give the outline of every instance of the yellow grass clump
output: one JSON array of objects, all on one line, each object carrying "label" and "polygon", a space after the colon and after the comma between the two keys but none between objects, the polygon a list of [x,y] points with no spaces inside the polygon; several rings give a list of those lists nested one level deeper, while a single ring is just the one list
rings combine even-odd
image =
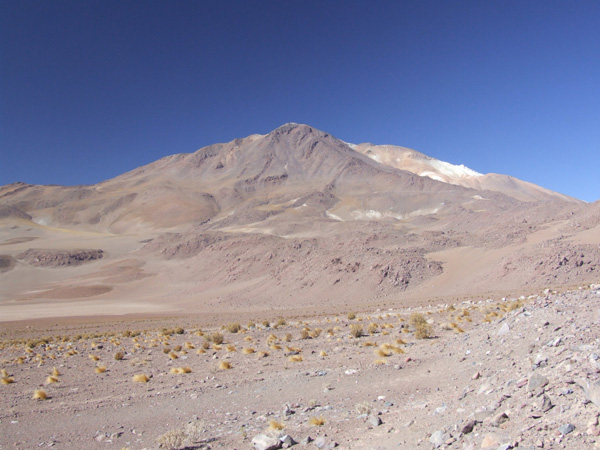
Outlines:
[{"label": "yellow grass clump", "polygon": [[227,361],[221,361],[219,364],[219,369],[222,370],[228,370],[232,368],[232,365]]},{"label": "yellow grass clump", "polygon": [[61,373],[59,371],[56,367],[53,367],[53,369],[51,375],[57,377],[61,375]]},{"label": "yellow grass clump", "polygon": [[303,359],[302,355],[291,355],[293,356],[289,356],[288,360],[291,362],[299,362],[303,361]]},{"label": "yellow grass clump", "polygon": [[176,368],[171,368],[170,373],[175,374],[185,374],[190,373],[192,372],[191,368],[187,367],[178,367]]},{"label": "yellow grass clump", "polygon": [[313,426],[323,426],[326,422],[324,418],[322,417],[310,417],[308,421],[309,424]]},{"label": "yellow grass clump", "polygon": [[255,352],[254,348],[248,347],[243,349],[242,353],[246,354],[250,354],[255,353]]},{"label": "yellow grass clump", "polygon": [[171,352],[168,354],[169,358],[173,360],[178,359],[178,355],[176,353],[172,352]]},{"label": "yellow grass clump", "polygon": [[132,381],[135,382],[142,383],[146,383],[149,381],[149,377],[147,375],[143,374],[137,374],[132,377]]},{"label": "yellow grass clump", "polygon": [[35,390],[32,398],[36,400],[46,400],[47,398],[47,393],[42,389],[39,389]]},{"label": "yellow grass clump", "polygon": [[275,420],[271,420],[269,423],[269,429],[279,431],[284,429],[285,428],[285,424],[281,422],[279,422]]},{"label": "yellow grass clump", "polygon": [[104,366],[99,366],[95,367],[95,372],[99,374],[102,373],[106,372],[107,368]]},{"label": "yellow grass clump", "polygon": [[1,383],[5,385],[14,383],[14,378],[7,376],[1,378]]},{"label": "yellow grass clump", "polygon": [[46,384],[50,384],[59,382],[59,378],[51,375],[46,378]]},{"label": "yellow grass clump", "polygon": [[226,347],[227,352],[235,352],[237,351],[235,347],[235,346],[231,345],[233,344],[228,344]]},{"label": "yellow grass clump", "polygon": [[97,355],[89,354],[88,356],[91,360],[96,361],[98,361],[100,359]]}]

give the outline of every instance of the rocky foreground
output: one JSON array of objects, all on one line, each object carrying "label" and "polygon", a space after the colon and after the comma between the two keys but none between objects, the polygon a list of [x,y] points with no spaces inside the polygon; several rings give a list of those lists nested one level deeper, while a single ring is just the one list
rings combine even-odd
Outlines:
[{"label": "rocky foreground", "polygon": [[2,373],[0,420],[0,448],[121,449],[272,449],[277,448],[416,449],[600,448],[600,285],[579,290],[497,301],[489,300],[415,309],[380,311],[306,320],[281,320],[277,323],[228,324],[219,330],[167,329],[40,337],[10,339],[5,333],[0,352]]}]

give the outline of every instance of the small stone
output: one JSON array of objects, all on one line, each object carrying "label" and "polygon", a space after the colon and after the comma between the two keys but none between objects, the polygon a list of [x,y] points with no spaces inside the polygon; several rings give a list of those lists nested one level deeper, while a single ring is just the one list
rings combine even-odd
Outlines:
[{"label": "small stone", "polygon": [[545,413],[546,412],[548,411],[554,406],[550,398],[545,394],[544,394],[541,406],[540,407],[541,411]]},{"label": "small stone", "polygon": [[320,436],[321,437],[316,438],[314,442],[314,444],[317,448],[322,449],[330,449],[334,448],[338,445],[337,442],[328,440],[324,437]]},{"label": "small stone", "polygon": [[468,434],[472,432],[477,422],[475,420],[471,419],[466,422],[460,430],[462,434]]},{"label": "small stone", "polygon": [[368,420],[371,425],[375,427],[380,426],[382,423],[382,421],[380,417],[378,416],[370,416],[369,420]]},{"label": "small stone", "polygon": [[442,430],[438,430],[431,434],[429,441],[436,448],[440,447],[450,436],[447,434]]},{"label": "small stone", "polygon": [[574,431],[575,430],[575,426],[569,423],[570,424],[565,424],[559,427],[558,430],[562,435],[566,435]]},{"label": "small stone", "polygon": [[535,391],[538,389],[545,387],[549,382],[549,380],[545,377],[539,374],[535,373],[534,374],[530,376],[528,382],[528,386],[527,388],[529,392]]},{"label": "small stone", "polygon": [[296,441],[290,436],[286,434],[286,435],[283,436],[279,438],[282,444],[283,448],[287,448],[292,446],[296,444]]},{"label": "small stone", "polygon": [[497,434],[489,433],[491,434],[486,434],[486,435],[483,439],[481,445],[481,449],[495,449],[501,444],[500,439]]},{"label": "small stone", "polygon": [[502,325],[497,332],[497,336],[503,336],[509,333],[510,332],[510,328],[508,324],[506,322],[502,324]]},{"label": "small stone", "polygon": [[600,436],[600,431],[596,425],[591,425],[587,428],[586,432],[588,435],[593,436]]},{"label": "small stone", "polygon": [[259,450],[276,450],[281,448],[282,444],[280,440],[275,437],[269,436],[265,434],[257,434],[252,440],[252,444],[254,449]]},{"label": "small stone", "polygon": [[309,436],[308,436],[300,441],[300,445],[306,446],[307,445],[314,440],[313,439],[313,438]]},{"label": "small stone", "polygon": [[478,380],[481,376],[480,372],[475,372],[472,377],[472,380]]},{"label": "small stone", "polygon": [[493,417],[493,418],[490,423],[493,427],[498,427],[509,420],[509,418],[507,414],[503,412],[502,412]]}]

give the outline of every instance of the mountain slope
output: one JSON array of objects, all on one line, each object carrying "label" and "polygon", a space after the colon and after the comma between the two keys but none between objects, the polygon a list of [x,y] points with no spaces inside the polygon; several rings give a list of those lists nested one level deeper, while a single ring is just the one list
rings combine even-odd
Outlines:
[{"label": "mountain slope", "polygon": [[[169,156],[96,185],[64,187],[16,184],[0,187],[0,310],[5,318],[52,315],[129,313],[216,312],[268,310],[358,308],[362,303],[395,302],[424,303],[438,297],[444,299],[595,281],[600,265],[597,205],[589,205],[515,181],[512,195],[504,179],[497,190],[487,189],[481,184],[483,177],[407,150],[401,169],[380,157],[380,163],[362,146],[355,147],[307,125],[287,124],[269,133],[204,147],[193,153]],[[480,183],[469,187],[455,183],[461,179]],[[398,148],[388,148],[388,154],[394,156]]]},{"label": "mountain slope", "polygon": [[567,196],[515,178],[507,175],[493,174],[481,174],[461,165],[455,165],[435,159],[408,148],[389,145],[360,144],[351,146],[356,150],[383,164],[402,170],[406,170],[421,176],[425,176],[443,182],[462,186],[478,190],[488,190],[502,193],[518,200],[530,202],[556,199],[576,203],[582,203],[578,200]]}]

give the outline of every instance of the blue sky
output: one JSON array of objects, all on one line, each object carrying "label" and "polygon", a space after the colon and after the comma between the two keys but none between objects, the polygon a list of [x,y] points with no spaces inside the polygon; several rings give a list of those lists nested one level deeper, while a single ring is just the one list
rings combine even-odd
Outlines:
[{"label": "blue sky", "polygon": [[600,3],[596,1],[301,1],[61,1],[0,1],[0,185],[20,181],[37,184],[93,184],[170,154],[193,151],[206,145],[269,131],[286,122],[307,123],[348,142],[404,145],[453,164],[464,164],[479,172],[505,173],[590,202],[600,199]]}]

